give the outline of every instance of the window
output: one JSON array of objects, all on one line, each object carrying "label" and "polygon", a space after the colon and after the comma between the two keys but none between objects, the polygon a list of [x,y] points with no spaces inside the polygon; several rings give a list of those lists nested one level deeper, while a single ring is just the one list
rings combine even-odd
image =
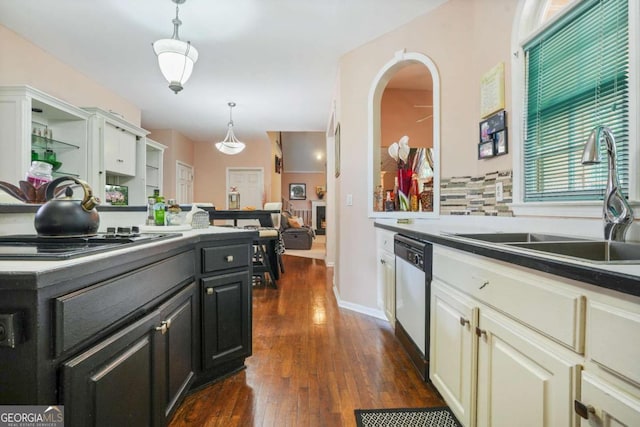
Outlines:
[{"label": "window", "polygon": [[[582,166],[581,161],[582,151],[588,135],[596,125],[604,125],[612,130],[617,142],[617,164],[621,186],[624,193],[629,194],[630,167],[629,36],[629,0],[584,0],[558,16],[541,31],[523,44],[525,67],[524,116],[522,163],[523,167],[522,186],[524,202],[573,201],[602,200],[607,180],[607,161],[595,166]],[[606,144],[602,144],[602,158],[606,160]]]}]

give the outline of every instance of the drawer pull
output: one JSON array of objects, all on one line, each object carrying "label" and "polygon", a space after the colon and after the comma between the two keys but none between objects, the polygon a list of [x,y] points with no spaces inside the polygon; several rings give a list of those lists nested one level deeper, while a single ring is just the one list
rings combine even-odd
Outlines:
[{"label": "drawer pull", "polygon": [[384,259],[380,259],[380,263],[384,265],[386,262]]},{"label": "drawer pull", "polygon": [[475,330],[475,332],[478,337],[483,337],[486,341],[487,337],[487,333],[486,330],[483,330],[478,327],[476,327]]},{"label": "drawer pull", "polygon": [[485,280],[479,288],[480,290],[487,286],[489,283],[489,282],[487,279],[486,282]]},{"label": "drawer pull", "polygon": [[234,261],[234,259],[233,255],[229,255],[225,256],[225,261],[228,263],[230,263]]},{"label": "drawer pull", "polygon": [[588,420],[590,415],[591,414],[595,414],[595,408],[591,405],[586,405],[581,402],[577,400],[574,400],[574,409],[577,414],[584,419]]},{"label": "drawer pull", "polygon": [[207,295],[213,295],[214,293],[214,289],[211,287],[207,287],[206,290]]},{"label": "drawer pull", "polygon": [[470,321],[461,317],[460,317],[459,321],[462,327],[463,326],[468,326],[470,325]]}]

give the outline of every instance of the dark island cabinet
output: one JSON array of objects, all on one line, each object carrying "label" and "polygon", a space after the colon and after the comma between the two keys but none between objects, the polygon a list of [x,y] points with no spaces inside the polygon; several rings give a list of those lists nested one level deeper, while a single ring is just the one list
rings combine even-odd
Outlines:
[{"label": "dark island cabinet", "polygon": [[0,405],[64,405],[66,426],[165,426],[188,392],[243,369],[245,358],[251,354],[251,264],[252,243],[258,232],[230,230],[191,235],[183,240],[173,239],[151,247],[138,246],[136,250],[105,258],[85,259],[57,267],[56,260],[44,265],[42,271],[15,273],[0,273],[0,326],[12,339],[0,339]]},{"label": "dark island cabinet", "polygon": [[251,241],[227,240],[202,244],[199,248],[200,254],[198,270],[200,274],[199,281],[200,290],[202,327],[201,331],[202,365],[203,375],[198,380],[198,385],[243,369],[245,358],[251,355],[252,325],[251,303],[252,295],[251,283],[252,267],[252,248]]},{"label": "dark island cabinet", "polygon": [[204,369],[210,369],[228,361],[238,358],[244,358],[251,354],[250,325],[251,318],[249,312],[250,291],[249,278],[246,271],[239,272],[202,279],[203,297],[203,329]]},{"label": "dark island cabinet", "polygon": [[193,282],[157,309],[67,362],[63,366],[63,398],[66,418],[71,426],[163,426],[167,424],[168,418],[194,379],[195,369],[194,329],[196,300],[195,286]]}]

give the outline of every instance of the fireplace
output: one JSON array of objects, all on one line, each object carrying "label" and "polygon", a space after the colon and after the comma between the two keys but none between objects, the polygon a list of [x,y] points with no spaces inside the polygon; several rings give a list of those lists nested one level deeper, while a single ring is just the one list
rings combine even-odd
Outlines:
[{"label": "fireplace", "polygon": [[316,235],[324,235],[326,232],[326,202],[322,201],[318,201],[312,200],[312,226],[315,231]]},{"label": "fireplace", "polygon": [[315,223],[316,234],[320,235],[324,235],[326,231],[326,206],[317,206],[316,209],[316,225]]}]

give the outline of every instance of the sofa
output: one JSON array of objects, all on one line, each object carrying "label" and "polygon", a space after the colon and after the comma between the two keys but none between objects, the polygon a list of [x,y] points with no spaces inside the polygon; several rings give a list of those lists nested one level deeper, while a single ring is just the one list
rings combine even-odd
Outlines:
[{"label": "sofa", "polygon": [[313,229],[300,223],[297,218],[293,216],[287,211],[283,211],[281,215],[280,228],[281,237],[284,243],[285,249],[298,250],[307,250],[311,249],[315,233]]}]

